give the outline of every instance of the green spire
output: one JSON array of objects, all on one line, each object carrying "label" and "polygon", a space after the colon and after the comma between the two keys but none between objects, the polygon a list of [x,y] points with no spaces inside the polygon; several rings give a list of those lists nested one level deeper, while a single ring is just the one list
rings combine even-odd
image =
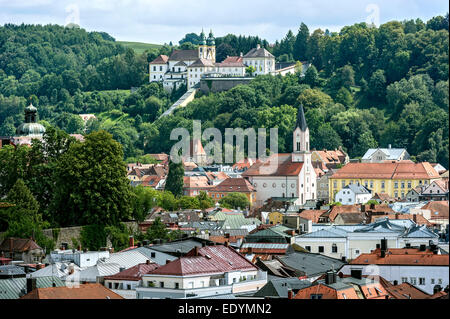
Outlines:
[{"label": "green spire", "polygon": [[209,35],[209,36],[207,40],[207,44],[210,46],[216,45],[215,44],[215,39],[211,28]]},{"label": "green spire", "polygon": [[201,31],[200,38],[201,38],[200,43],[201,45],[205,45],[207,44],[207,40],[205,34],[203,30],[203,27],[202,29],[202,33]]}]

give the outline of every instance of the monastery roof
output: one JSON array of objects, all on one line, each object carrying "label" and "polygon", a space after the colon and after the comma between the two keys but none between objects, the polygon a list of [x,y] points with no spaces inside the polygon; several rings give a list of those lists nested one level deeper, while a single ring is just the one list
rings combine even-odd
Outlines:
[{"label": "monastery roof", "polygon": [[404,153],[402,152],[406,152],[406,149],[402,148],[374,148],[367,150],[367,151],[362,158],[363,160],[370,159],[373,154],[377,151],[379,150],[386,154],[388,160],[397,160]]},{"label": "monastery roof", "polygon": [[243,62],[243,58],[239,56],[230,56],[232,57],[228,57],[223,61],[219,63],[216,63],[216,66],[219,67],[245,67],[244,63]]},{"label": "monastery roof", "polygon": [[194,50],[174,50],[170,56],[169,59],[171,61],[194,61],[198,59],[198,52],[195,48]]},{"label": "monastery roof", "polygon": [[213,67],[215,66],[213,61],[208,59],[200,58],[198,58],[193,64],[189,65],[189,68],[196,67]]},{"label": "monastery roof", "polygon": [[168,62],[169,58],[168,56],[164,55],[159,55],[158,57],[151,62],[149,63],[152,64],[166,64]]},{"label": "monastery roof", "polygon": [[336,179],[358,178],[361,179],[365,178],[374,179],[426,179],[439,178],[440,176],[428,162],[417,163],[401,162],[392,162],[388,163],[348,163],[337,172],[330,177]]},{"label": "monastery roof", "polygon": [[256,58],[261,57],[274,58],[274,56],[268,51],[264,48],[258,47],[250,50],[248,53],[244,55],[244,58]]}]

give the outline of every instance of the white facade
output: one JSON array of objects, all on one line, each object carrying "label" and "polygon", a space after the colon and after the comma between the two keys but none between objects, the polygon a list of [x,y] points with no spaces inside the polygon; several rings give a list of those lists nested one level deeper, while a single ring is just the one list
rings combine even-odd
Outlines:
[{"label": "white facade", "polygon": [[168,70],[168,65],[166,64],[150,64],[149,67],[149,78],[150,82],[158,82],[163,81],[164,77],[164,75]]},{"label": "white facade", "polygon": [[267,283],[267,273],[257,270],[250,271],[238,271],[228,272],[221,274],[204,274],[188,276],[174,276],[164,275],[166,276],[148,274],[143,276],[142,281],[142,287],[137,288],[137,299],[162,299],[166,298],[177,299],[195,298],[212,296],[225,294],[257,291]]},{"label": "white facade", "polygon": [[444,288],[449,284],[449,266],[415,265],[350,265],[345,265],[339,270],[345,275],[350,275],[352,269],[358,270],[362,270],[362,275],[379,275],[393,284],[395,280],[399,284],[407,282],[413,285],[429,294],[433,294],[434,287],[438,285]]},{"label": "white facade", "polygon": [[335,202],[339,202],[344,205],[364,204],[368,202],[372,197],[372,193],[366,194],[358,194],[356,193],[352,190],[348,188],[342,188],[335,196]]}]

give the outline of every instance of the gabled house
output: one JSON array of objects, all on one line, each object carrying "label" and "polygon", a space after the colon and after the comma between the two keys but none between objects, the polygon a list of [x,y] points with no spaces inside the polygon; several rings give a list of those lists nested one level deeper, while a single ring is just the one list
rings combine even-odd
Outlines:
[{"label": "gabled house", "polygon": [[35,289],[29,293],[19,299],[124,299],[124,298],[103,286],[103,285],[96,283],[94,284],[82,284],[76,287],[60,287],[38,288]]},{"label": "gabled house", "polygon": [[44,251],[35,241],[31,239],[17,238],[10,237],[3,240],[3,241],[0,245],[0,255],[7,257],[15,261],[22,261],[29,264],[36,263],[40,263],[45,255]]},{"label": "gabled house", "polygon": [[171,261],[147,274],[142,277],[142,286],[136,289],[138,299],[158,299],[162,298],[177,299],[185,299],[241,293],[255,292],[267,283],[267,274],[260,270],[243,256],[227,245],[218,245],[214,246],[197,247],[192,250],[185,256],[173,261]]},{"label": "gabled house", "polygon": [[449,200],[449,193],[448,182],[446,182],[442,180],[436,180],[422,190],[422,192],[419,196],[420,200],[429,200],[436,201]]},{"label": "gabled house", "polygon": [[160,264],[152,263],[148,260],[146,263],[142,263],[122,271],[116,274],[109,276],[104,277],[104,286],[116,293],[120,295],[126,299],[136,299],[136,288],[141,284],[142,276],[154,270],[160,266]]},{"label": "gabled house", "polygon": [[372,194],[370,190],[366,187],[358,183],[352,183],[345,186],[340,191],[336,193],[335,198],[335,202],[339,202],[343,205],[363,204],[367,202],[372,198]]},{"label": "gabled house", "polygon": [[370,149],[365,153],[361,159],[361,163],[380,163],[386,161],[396,161],[409,160],[410,156],[406,149],[402,148],[392,148],[391,148],[390,144],[388,148],[384,148]]}]

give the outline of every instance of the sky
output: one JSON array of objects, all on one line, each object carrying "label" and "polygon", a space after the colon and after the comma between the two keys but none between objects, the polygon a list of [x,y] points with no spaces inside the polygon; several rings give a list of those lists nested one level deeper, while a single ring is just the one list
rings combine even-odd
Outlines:
[{"label": "sky", "polygon": [[6,23],[21,24],[55,24],[64,25],[75,22],[88,31],[102,31],[108,33],[118,40],[163,44],[172,41],[175,45],[187,33],[200,33],[203,27],[207,33],[211,28],[216,38],[230,33],[240,35],[256,35],[272,43],[283,38],[290,29],[296,34],[301,22],[305,23],[311,32],[318,28],[338,31],[344,26],[362,22],[372,22],[376,25],[382,24],[388,21],[421,18],[424,22],[437,15],[445,15],[449,10],[448,0],[308,0],[230,0],[224,1],[208,0],[40,0],[0,0],[0,26]]}]

